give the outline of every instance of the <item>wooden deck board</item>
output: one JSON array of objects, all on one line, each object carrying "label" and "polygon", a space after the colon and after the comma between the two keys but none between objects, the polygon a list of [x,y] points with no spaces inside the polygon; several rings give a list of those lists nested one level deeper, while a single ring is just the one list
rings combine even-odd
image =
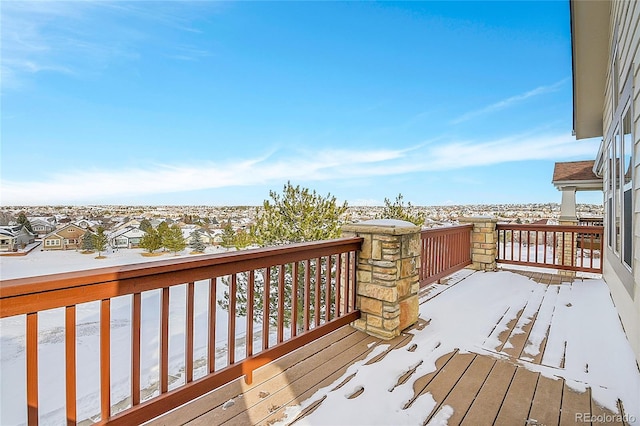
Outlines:
[{"label": "wooden deck board", "polygon": [[429,392],[436,402],[440,402],[434,408],[427,418],[426,423],[437,413],[443,402],[451,392],[456,385],[467,370],[474,359],[476,355],[468,353],[464,354],[456,353],[444,367],[438,371],[436,375],[420,393],[421,394]]},{"label": "wooden deck board", "polygon": [[[311,382],[315,381],[314,385],[300,393],[300,397],[298,398],[298,402],[304,401],[312,396],[317,390],[333,384],[339,378],[344,374],[350,364],[344,366],[318,381],[319,380],[310,377],[305,378]],[[390,351],[403,346],[410,340],[412,336],[404,334],[396,338],[386,342],[381,342],[381,344],[388,344],[389,348],[381,354],[371,359],[367,364],[370,364],[380,360]],[[266,424],[279,420],[283,417],[286,406],[291,404],[287,404],[281,406],[274,410],[267,416],[261,420],[261,424]],[[321,401],[316,402],[318,403],[313,404],[297,416],[296,421],[304,417],[315,409]],[[325,360],[325,365],[320,366],[320,370],[324,370],[331,369],[335,362],[333,359]],[[353,376],[349,376],[335,387],[343,387]]]},{"label": "wooden deck board", "polygon": [[563,385],[563,381],[559,379],[555,380],[540,375],[533,398],[529,415],[530,419],[535,420],[537,424],[552,425],[558,424],[560,419],[560,414]]},{"label": "wooden deck board", "polygon": [[561,426],[566,425],[576,425],[576,413],[590,413],[591,408],[590,393],[588,392],[584,392],[580,393],[573,390],[564,382],[563,390],[560,423]]},{"label": "wooden deck board", "polygon": [[[273,378],[278,372],[274,370],[274,363],[263,366],[253,372],[253,384],[247,385],[241,377],[193,401],[177,410],[172,411],[148,423],[153,426],[183,424],[213,409],[220,407],[225,403],[249,390],[259,386]],[[306,345],[288,356],[278,360],[278,369],[286,369],[296,366],[303,360],[315,355],[322,349],[334,347],[342,350],[344,344],[349,345],[367,338],[366,334],[360,333],[350,327],[343,327],[315,342],[321,346]]]},{"label": "wooden deck board", "polygon": [[501,407],[503,399],[515,373],[516,367],[509,363],[502,361],[496,361],[496,362],[466,415],[461,424],[473,426],[479,425],[492,424],[496,418]]},{"label": "wooden deck board", "polygon": [[445,399],[442,404],[454,407],[454,411],[448,422],[453,425],[460,423],[470,407],[496,361],[490,357],[477,355],[473,360],[466,373],[460,379],[454,388]]},{"label": "wooden deck board", "polygon": [[530,371],[524,368],[517,368],[515,374],[506,394],[495,423],[500,425],[505,424],[526,424],[528,419],[532,400],[538,379],[539,374]]},{"label": "wooden deck board", "polygon": [[591,398],[591,414],[594,416],[599,417],[597,424],[600,425],[623,425],[622,418],[616,416],[612,416],[610,411],[604,408],[599,405]]},{"label": "wooden deck board", "polygon": [[430,373],[420,377],[416,379],[413,386],[414,390],[414,397],[406,404],[405,408],[413,403],[417,397],[421,394],[422,390],[433,380],[438,373],[449,361],[455,354],[455,352],[451,352],[442,356],[436,360],[436,370]]},{"label": "wooden deck board", "polygon": [[[199,425],[222,424],[226,422],[233,424],[237,421],[246,424],[256,424],[279,408],[296,400],[297,396],[308,390],[331,374],[344,370],[356,361],[362,358],[372,349],[371,344],[374,338],[365,338],[348,345],[348,349],[344,351],[344,346],[335,346],[329,350],[322,350],[313,357],[305,359],[296,364],[294,368],[287,369],[275,368],[279,373],[262,384],[244,392],[243,397],[237,399],[239,403],[227,408],[221,406],[208,412],[188,424]],[[364,333],[356,333],[360,336]],[[330,366],[327,361],[331,361]]]}]

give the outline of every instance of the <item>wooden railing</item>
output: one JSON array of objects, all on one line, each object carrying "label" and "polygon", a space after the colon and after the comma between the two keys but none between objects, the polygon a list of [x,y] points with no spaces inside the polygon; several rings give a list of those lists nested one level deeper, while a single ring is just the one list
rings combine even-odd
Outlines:
[{"label": "wooden railing", "polygon": [[421,231],[421,245],[420,286],[422,287],[456,271],[472,263],[471,258],[471,234],[473,227],[472,223],[467,225],[463,225],[429,229]]},{"label": "wooden railing", "polygon": [[603,227],[579,225],[574,226],[556,225],[547,225],[503,224],[498,223],[497,227],[498,237],[497,256],[496,261],[500,263],[549,268],[564,270],[602,273],[601,250],[601,244],[603,233]]},{"label": "wooden railing", "polygon": [[579,218],[578,221],[578,225],[583,226],[603,226],[604,222],[602,217],[590,217],[586,218]]},{"label": "wooden railing", "polygon": [[[360,312],[355,309],[355,276],[356,254],[362,243],[362,238],[343,238],[334,240],[138,264],[10,280],[0,282],[0,318],[26,315],[26,382],[27,424],[37,424],[39,419],[39,399],[38,318],[42,311],[58,308],[64,309],[64,364],[56,367],[65,370],[66,392],[66,422],[70,424],[78,423],[77,409],[77,365],[83,364],[76,347],[77,305],[93,302],[99,306],[99,393],[100,405],[99,423],[120,424],[139,424],[160,415],[243,375],[250,383],[252,370],[360,317]],[[124,348],[114,347],[111,336],[115,329],[111,317],[114,303],[122,304],[120,296],[127,296],[130,309],[130,393],[124,400],[112,401],[112,354]],[[157,296],[160,322],[157,348],[159,379],[151,389],[141,389],[141,345],[149,346],[149,342],[140,340],[143,330],[143,298],[151,294]],[[186,288],[184,324],[184,385],[170,389],[169,350],[170,294],[177,287]],[[196,303],[201,304],[204,296],[207,344],[204,359],[194,360],[194,314]],[[226,338],[221,342],[215,335],[219,304],[227,308]],[[227,296],[220,301],[217,286],[222,282],[228,284]],[[194,361],[206,367],[201,377],[194,378]],[[241,319],[240,312],[247,317],[244,333],[240,333],[236,323]],[[216,357],[221,351],[227,354],[222,366],[216,366]],[[203,287],[206,291],[196,299],[195,293]]]}]

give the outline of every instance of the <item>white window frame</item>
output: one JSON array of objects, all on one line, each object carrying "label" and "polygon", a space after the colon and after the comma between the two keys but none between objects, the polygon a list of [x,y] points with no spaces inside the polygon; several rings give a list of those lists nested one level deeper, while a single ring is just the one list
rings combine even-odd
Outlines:
[{"label": "white window frame", "polygon": [[[613,118],[605,139],[605,143],[607,159],[606,163],[607,167],[606,175],[607,181],[605,195],[607,222],[605,226],[607,234],[607,245],[618,261],[627,271],[632,272],[633,268],[633,251],[635,250],[633,238],[633,197],[631,197],[630,216],[625,218],[625,202],[624,195],[629,190],[633,196],[634,166],[636,161],[634,153],[634,146],[633,123],[629,130],[631,143],[630,150],[631,176],[629,182],[625,184],[625,173],[627,153],[625,151],[625,137],[624,120],[628,113],[633,118],[632,79],[633,73],[629,72],[621,93],[615,93],[618,103],[613,110]],[[625,231],[629,226],[632,232],[630,241],[625,241]],[[612,75],[613,80],[618,76]]]}]

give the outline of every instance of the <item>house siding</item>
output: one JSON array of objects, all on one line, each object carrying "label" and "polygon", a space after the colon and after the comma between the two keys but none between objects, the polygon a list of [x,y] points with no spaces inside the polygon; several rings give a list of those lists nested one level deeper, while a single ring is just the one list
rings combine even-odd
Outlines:
[{"label": "house siding", "polygon": [[[638,61],[640,50],[640,3],[631,1],[614,1],[612,5],[610,20],[610,47],[605,102],[603,106],[603,127],[605,138],[604,143],[607,143],[606,137],[615,123],[613,119],[615,105],[614,90],[614,78],[618,78],[620,91],[628,78],[632,78],[631,107],[631,126],[633,138],[633,174],[632,179],[633,219],[633,252],[631,274],[627,271],[613,252],[606,250],[603,265],[603,276],[611,291],[612,296],[617,307],[628,338],[638,360],[640,361],[640,205],[638,198],[640,190],[640,68]],[[613,65],[616,44],[618,61],[617,76],[612,75],[615,69]],[[605,178],[604,187],[606,190],[609,180]],[[605,170],[605,177],[609,174]]]}]

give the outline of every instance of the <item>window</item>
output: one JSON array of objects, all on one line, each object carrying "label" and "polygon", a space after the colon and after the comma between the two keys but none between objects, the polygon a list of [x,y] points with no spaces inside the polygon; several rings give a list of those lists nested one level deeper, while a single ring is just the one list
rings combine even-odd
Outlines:
[{"label": "window", "polygon": [[622,126],[622,159],[620,173],[620,180],[622,184],[621,192],[622,212],[622,255],[623,261],[628,268],[632,268],[633,227],[632,229],[633,215],[632,178],[633,168],[633,142],[631,120],[631,108],[627,107],[623,117]]},{"label": "window", "polygon": [[[607,161],[605,193],[607,220],[606,227],[608,247],[627,271],[632,271],[633,261],[633,197],[634,141],[632,130],[631,92],[632,93],[631,77],[629,77],[621,92],[618,93],[617,74],[612,74],[613,101],[617,103],[613,110],[613,120],[605,138]],[[614,64],[614,71],[618,67]]]}]

